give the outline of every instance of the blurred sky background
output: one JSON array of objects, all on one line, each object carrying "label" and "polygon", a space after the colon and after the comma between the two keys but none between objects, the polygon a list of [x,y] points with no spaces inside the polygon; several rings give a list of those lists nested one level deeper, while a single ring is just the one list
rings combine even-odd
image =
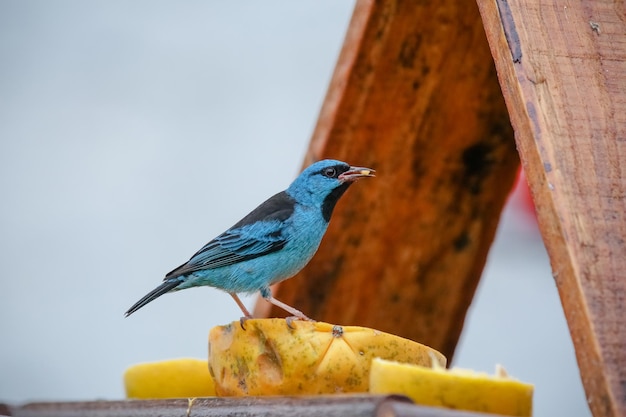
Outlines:
[{"label": "blurred sky background", "polygon": [[[87,1],[1,0],[0,7],[0,258],[2,290],[0,294],[0,401],[122,399],[122,373],[133,363],[179,357],[206,357],[208,328],[238,319],[241,313],[228,295],[206,287],[165,296],[126,320],[123,312],[202,245],[234,223],[270,195],[285,188],[297,175],[339,52],[354,3],[346,0],[258,1]],[[490,372],[501,362],[513,376],[535,384],[535,416],[589,416],[571,342],[545,250],[533,219],[514,195],[506,211],[455,356],[454,365]]]}]

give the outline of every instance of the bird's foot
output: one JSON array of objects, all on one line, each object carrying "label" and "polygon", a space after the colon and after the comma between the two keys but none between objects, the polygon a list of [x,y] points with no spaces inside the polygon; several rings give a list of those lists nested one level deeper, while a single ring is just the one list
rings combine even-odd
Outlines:
[{"label": "bird's foot", "polygon": [[251,316],[244,316],[240,317],[240,325],[242,329],[243,330],[245,331],[246,330],[245,326],[245,322],[248,320],[254,318]]},{"label": "bird's foot", "polygon": [[293,325],[292,325],[294,321],[299,320],[307,321],[311,322],[315,322],[315,320],[311,319],[308,317],[304,315],[300,316],[290,316],[285,318],[287,326],[291,329],[294,329]]}]

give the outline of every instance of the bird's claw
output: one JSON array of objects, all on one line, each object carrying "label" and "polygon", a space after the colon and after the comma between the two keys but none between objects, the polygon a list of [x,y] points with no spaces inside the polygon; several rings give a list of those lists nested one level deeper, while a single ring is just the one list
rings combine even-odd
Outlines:
[{"label": "bird's claw", "polygon": [[252,319],[252,316],[243,316],[241,317],[240,318],[240,325],[242,329],[243,330],[245,331],[246,330],[245,323],[247,320]]},{"label": "bird's claw", "polygon": [[294,321],[299,320],[307,321],[311,322],[315,322],[316,321],[305,316],[299,317],[301,316],[290,316],[285,318],[286,322],[286,323],[289,329],[294,329],[293,325],[292,325]]},{"label": "bird's claw", "polygon": [[290,316],[285,318],[286,322],[286,323],[289,329],[293,330],[294,328],[292,324],[294,320],[298,320],[301,318],[294,316]]}]

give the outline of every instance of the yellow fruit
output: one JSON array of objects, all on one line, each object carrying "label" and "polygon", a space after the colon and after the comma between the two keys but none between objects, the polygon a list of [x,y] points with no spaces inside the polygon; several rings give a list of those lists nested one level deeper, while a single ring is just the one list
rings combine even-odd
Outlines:
[{"label": "yellow fruit", "polygon": [[139,364],[129,367],[124,374],[124,381],[127,398],[149,399],[162,398],[176,398],[210,396],[215,396],[215,387],[208,369],[208,364],[206,360],[184,358]]},{"label": "yellow fruit", "polygon": [[514,416],[532,416],[532,407],[533,385],[520,382],[507,376],[502,368],[497,368],[498,372],[493,376],[468,370],[453,369],[449,370],[437,366],[427,367],[389,361],[377,358],[372,363],[370,375],[370,392],[377,394],[402,394],[408,396],[417,404],[436,406]]},{"label": "yellow fruit", "polygon": [[217,394],[224,396],[321,394],[347,392],[364,392],[368,391],[370,363],[375,356],[417,364],[430,365],[432,355],[445,367],[445,356],[427,346],[396,336],[371,329],[353,326],[337,326],[321,322],[292,321],[290,329],[284,319],[250,319],[245,322],[245,331],[237,321],[229,325],[214,327],[209,333],[209,368],[214,378]]}]

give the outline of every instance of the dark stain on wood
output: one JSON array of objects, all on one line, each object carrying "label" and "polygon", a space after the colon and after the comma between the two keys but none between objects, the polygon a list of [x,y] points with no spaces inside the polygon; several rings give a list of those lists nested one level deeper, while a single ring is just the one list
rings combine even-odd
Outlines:
[{"label": "dark stain on wood", "polygon": [[461,157],[464,168],[463,179],[463,183],[469,189],[472,194],[480,194],[482,187],[482,182],[489,174],[493,165],[494,161],[491,155],[493,148],[490,144],[484,142],[480,142],[469,147],[464,150]]},{"label": "dark stain on wood", "polygon": [[470,237],[467,231],[463,231],[453,242],[454,247],[457,252],[461,251],[468,247],[470,243],[471,242]]},{"label": "dark stain on wood", "polygon": [[506,39],[510,50],[513,62],[517,63],[521,62],[522,55],[520,39],[516,29],[511,10],[507,0],[497,0],[496,2],[504,30]]},{"label": "dark stain on wood", "polygon": [[422,35],[418,33],[406,37],[402,44],[400,49],[400,53],[398,57],[399,62],[403,68],[413,68],[415,63],[416,58],[418,54],[422,40]]}]

